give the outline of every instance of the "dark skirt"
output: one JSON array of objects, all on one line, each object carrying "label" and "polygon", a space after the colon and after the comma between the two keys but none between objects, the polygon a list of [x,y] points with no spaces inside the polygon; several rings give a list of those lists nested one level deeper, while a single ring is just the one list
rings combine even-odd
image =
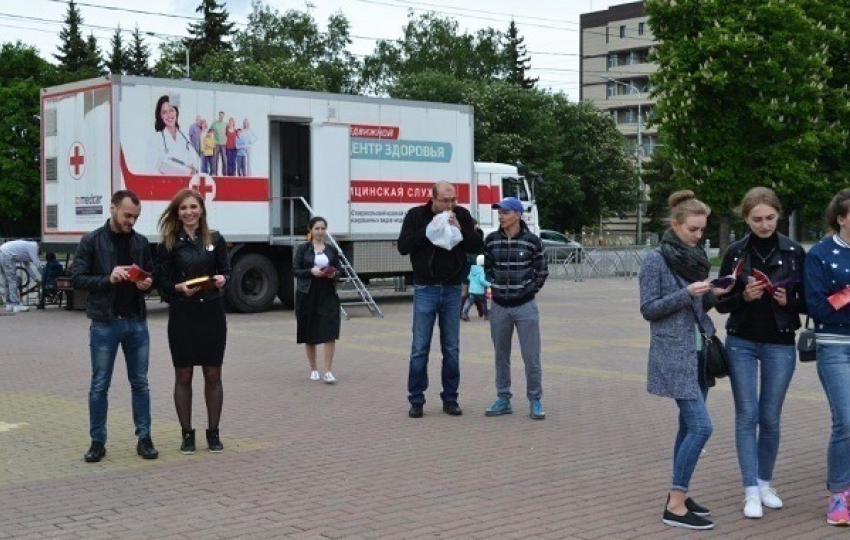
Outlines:
[{"label": "dark skirt", "polygon": [[330,342],[339,339],[340,329],[340,302],[337,294],[334,280],[328,279],[313,279],[311,284],[309,293],[296,292],[297,343],[303,343],[312,345]]},{"label": "dark skirt", "polygon": [[208,366],[215,367],[222,365],[226,344],[227,328],[223,300],[218,298],[202,302],[192,302],[172,300],[169,307],[168,340],[174,367]]}]

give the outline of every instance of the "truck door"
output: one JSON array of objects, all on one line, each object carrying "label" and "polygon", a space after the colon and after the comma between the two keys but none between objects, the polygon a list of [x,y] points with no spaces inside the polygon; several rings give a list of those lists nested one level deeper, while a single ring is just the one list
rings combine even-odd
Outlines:
[{"label": "truck door", "polygon": [[[272,209],[272,226],[274,234],[295,235],[305,235],[310,217],[306,208],[299,202],[292,204],[289,198],[301,197],[311,204],[311,154],[310,127],[308,122],[298,121],[278,121],[271,121],[270,165],[271,185],[275,199],[280,201],[280,207]],[[295,212],[289,212],[292,207]]]},{"label": "truck door", "polygon": [[350,190],[349,125],[325,124],[312,126],[312,144],[313,152],[311,158],[313,175],[311,204],[316,214],[327,219],[329,231],[333,234],[345,234],[350,232]]}]

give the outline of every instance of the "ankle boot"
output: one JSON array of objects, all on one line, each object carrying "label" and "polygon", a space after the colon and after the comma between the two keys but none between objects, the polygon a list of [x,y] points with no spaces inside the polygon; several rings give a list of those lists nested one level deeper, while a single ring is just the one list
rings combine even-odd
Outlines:
[{"label": "ankle boot", "polygon": [[213,453],[220,453],[224,451],[224,447],[220,440],[219,435],[219,428],[206,430],[206,437],[209,451]]},{"label": "ankle boot", "polygon": [[196,450],[195,435],[195,429],[182,429],[182,443],[180,448],[180,452],[185,455],[194,454]]}]

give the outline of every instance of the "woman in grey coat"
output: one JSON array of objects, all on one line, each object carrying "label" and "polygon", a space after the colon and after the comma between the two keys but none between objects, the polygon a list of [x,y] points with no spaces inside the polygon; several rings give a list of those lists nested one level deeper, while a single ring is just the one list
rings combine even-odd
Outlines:
[{"label": "woman in grey coat", "polygon": [[650,253],[644,261],[640,274],[641,315],[650,322],[651,335],[647,376],[649,393],[674,399],[679,409],[679,426],[674,448],[672,482],[663,518],[664,524],[691,529],[712,529],[714,524],[707,518],[711,512],[688,496],[689,483],[703,448],[712,432],[711,420],[705,403],[708,387],[715,383],[706,374],[700,352],[702,344],[697,322],[709,336],[716,331],[706,312],[716,303],[715,296],[728,291],[714,288],[708,280],[710,263],[703,249],[698,245],[705,230],[710,208],[695,198],[693,191],[680,191],[670,195],[669,202],[671,208],[670,229],[665,234],[658,249]]}]

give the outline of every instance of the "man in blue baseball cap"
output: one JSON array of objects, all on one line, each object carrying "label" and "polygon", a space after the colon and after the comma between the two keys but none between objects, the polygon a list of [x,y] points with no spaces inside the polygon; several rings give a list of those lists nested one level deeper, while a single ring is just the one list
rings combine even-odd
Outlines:
[{"label": "man in blue baseball cap", "polygon": [[539,317],[535,296],[544,284],[548,274],[547,266],[543,254],[543,246],[538,236],[532,233],[522,219],[523,207],[521,202],[513,197],[508,197],[491,207],[498,210],[499,229],[489,234],[485,240],[484,265],[486,278],[491,284],[493,305],[490,312],[491,336],[495,352],[496,381],[497,399],[486,411],[486,416],[497,416],[512,413],[510,388],[511,384],[510,363],[513,329],[516,328],[525,369],[528,397],[530,404],[530,418],[541,421],[546,418],[541,404],[542,392],[542,373],[540,357],[541,347]]}]

